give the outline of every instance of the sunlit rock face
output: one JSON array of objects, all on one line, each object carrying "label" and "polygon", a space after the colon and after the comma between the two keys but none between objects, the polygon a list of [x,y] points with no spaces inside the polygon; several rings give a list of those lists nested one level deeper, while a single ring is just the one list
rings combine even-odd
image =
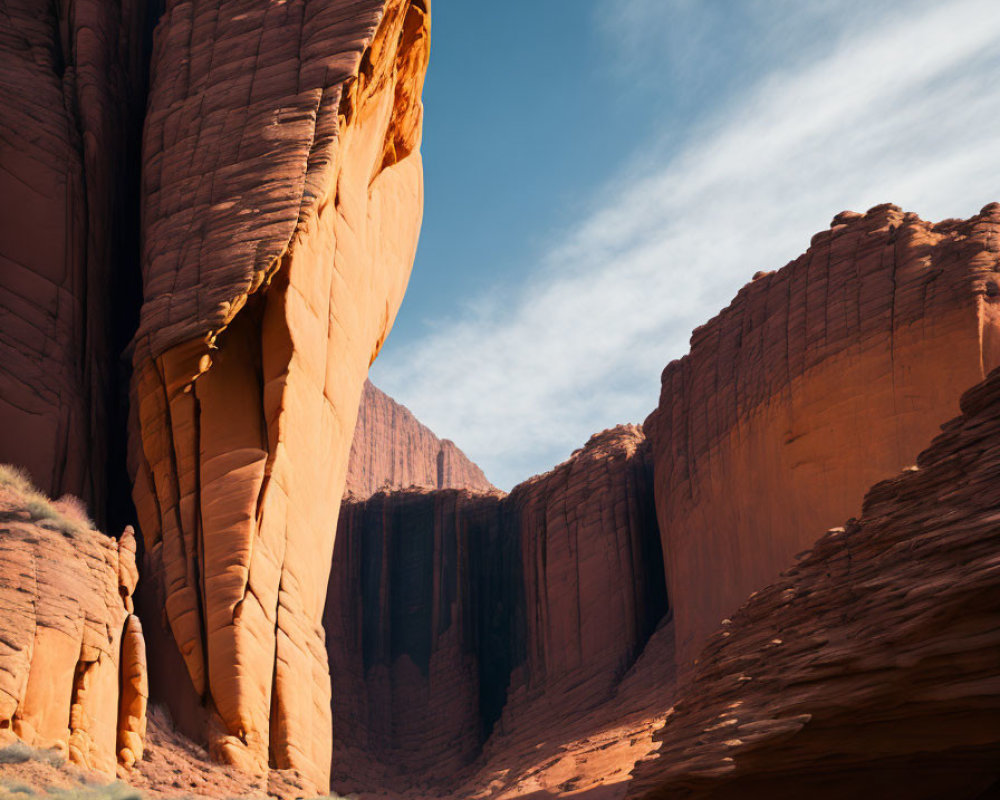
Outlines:
[{"label": "sunlit rock face", "polygon": [[864,797],[993,798],[1000,787],[1000,579],[997,555],[997,509],[1000,505],[1000,370],[962,396],[962,415],[943,426],[943,431],[906,471],[871,488],[859,517],[823,535],[799,562],[737,610],[703,650],[690,683],[659,733],[656,757],[638,765],[627,796],[650,798],[775,799]]},{"label": "sunlit rock face", "polygon": [[366,380],[362,396],[350,454],[345,494],[354,500],[364,499],[381,490],[407,489],[411,487],[433,489],[462,488],[477,492],[489,491],[494,489],[481,470],[450,440],[441,440],[408,410]]},{"label": "sunlit rock face", "polygon": [[940,423],[954,415],[961,392],[978,382],[1000,359],[997,310],[1000,304],[1000,206],[993,204],[969,220],[928,223],[893,206],[880,206],[863,215],[845,212],[834,219],[831,229],[815,235],[807,252],[781,270],[758,276],[715,318],[694,332],[690,354],[665,368],[660,403],[644,424],[654,453],[655,492],[669,594],[675,615],[678,667],[688,671],[709,634],[753,591],[765,586],[824,530],[857,513],[866,488],[909,464],[937,431]]},{"label": "sunlit rock face", "polygon": [[516,487],[509,495],[454,490],[378,493],[364,502],[344,502],[324,623],[334,683],[334,788],[339,792],[373,792],[377,786],[403,792],[421,786],[437,792],[455,791],[489,739],[558,737],[568,718],[609,700],[667,609],[651,489],[650,460],[643,433],[637,426],[622,426],[596,435],[567,462]]},{"label": "sunlit rock face", "polygon": [[55,748],[73,764],[114,777],[118,764],[126,770],[142,757],[145,737],[147,692],[145,654],[141,627],[133,612],[131,596],[136,584],[135,541],[131,528],[117,541],[93,529],[74,501],[51,502],[22,480],[11,481],[6,467],[0,467],[0,746],[13,735],[34,748]]},{"label": "sunlit rock face", "polygon": [[98,520],[104,517],[109,404],[114,391],[111,365],[115,326],[133,312],[119,303],[121,286],[117,271],[132,218],[127,205],[127,186],[138,173],[137,159],[130,159],[138,128],[139,67],[144,5],[126,0],[6,0],[0,29],[0,430],[0,462],[24,466],[41,489],[55,496],[69,492],[83,499]]},{"label": "sunlit rock face", "polygon": [[365,373],[392,325],[412,265],[422,210],[421,89],[429,47],[427,6],[422,0],[294,0],[283,3],[170,1],[156,31],[143,145],[143,305],[134,347],[130,457],[151,585],[150,607],[164,607],[167,629],[153,625],[164,691],[180,724],[207,739],[213,756],[248,771],[290,770],[300,775],[304,791],[326,792],[330,765],[330,686],[321,622],[337,516]]}]

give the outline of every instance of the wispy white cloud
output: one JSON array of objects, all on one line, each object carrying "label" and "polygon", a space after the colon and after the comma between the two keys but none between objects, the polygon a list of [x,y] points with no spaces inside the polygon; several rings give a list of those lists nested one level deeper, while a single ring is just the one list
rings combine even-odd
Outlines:
[{"label": "wispy white cloud", "polygon": [[[804,250],[811,234],[825,227],[836,212],[891,201],[931,219],[969,215],[1000,195],[1000,7],[992,0],[953,0],[858,16],[831,31],[822,55],[761,74],[741,97],[701,120],[680,149],[635,156],[617,184],[595,192],[593,212],[573,230],[560,232],[532,277],[523,285],[475,301],[424,338],[397,348],[372,371],[376,382],[407,405],[438,434],[453,439],[505,489],[566,457],[592,433],[622,421],[640,421],[657,402],[660,370],[686,351],[691,330],[718,312],[757,269],[778,268]],[[628,0],[631,8],[661,0]]]}]

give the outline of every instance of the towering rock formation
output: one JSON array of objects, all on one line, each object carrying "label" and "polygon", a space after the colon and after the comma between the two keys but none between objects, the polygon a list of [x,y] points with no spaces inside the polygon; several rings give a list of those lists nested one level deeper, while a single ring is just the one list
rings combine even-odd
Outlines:
[{"label": "towering rock formation", "polygon": [[145,540],[154,607],[161,604],[190,680],[186,708],[178,684],[171,695],[177,718],[204,729],[215,757],[257,774],[272,766],[301,774],[305,790],[326,791],[330,764],[329,678],[320,624],[349,449],[366,371],[392,325],[411,268],[421,216],[420,94],[428,53],[428,14],[425,0],[295,0],[270,5],[248,0],[211,3],[171,0],[156,30],[143,152],[143,306],[135,340],[131,444],[134,497]]},{"label": "towering rock formation", "polygon": [[50,502],[21,475],[7,466],[0,466],[0,745],[12,734],[35,747],[57,748],[75,764],[114,776],[117,762],[128,768],[143,754],[147,690],[142,629],[132,611],[131,595],[136,585],[135,539],[129,528],[118,542],[96,531],[72,501]]},{"label": "towering rock formation", "polygon": [[381,786],[401,789],[419,782],[441,785],[455,780],[475,757],[491,732],[532,732],[609,698],[667,609],[651,492],[650,461],[642,432],[637,426],[622,426],[595,436],[566,463],[515,488],[509,496],[454,490],[380,493],[361,503],[345,502],[338,534],[325,621],[334,685],[335,788],[342,792]]},{"label": "towering rock formation", "polygon": [[816,798],[820,800],[849,797],[994,798],[1000,784],[1000,577],[998,566],[997,510],[1000,505],[1000,369],[962,397],[962,416],[952,421],[907,471],[870,489],[860,518],[828,532],[799,563],[752,597],[712,639],[702,653],[693,680],[660,731],[658,756],[640,765],[628,796],[652,798]]},{"label": "towering rock formation", "polygon": [[365,499],[377,491],[415,487],[433,489],[462,488],[477,492],[486,492],[494,489],[481,470],[451,440],[441,440],[409,411],[366,380],[360,404],[350,455],[346,486],[346,494],[356,500]]},{"label": "towering rock formation", "polygon": [[111,364],[116,319],[129,318],[130,308],[112,307],[126,281],[119,281],[117,270],[131,217],[127,203],[129,182],[138,174],[137,160],[129,159],[134,143],[142,70],[138,67],[145,14],[141,4],[122,0],[4,0],[0,5],[0,277],[0,461],[22,465],[45,492],[55,495],[69,492],[84,499],[99,519],[103,517],[110,405],[115,390]]},{"label": "towering rock formation", "polygon": [[941,422],[955,413],[960,392],[978,382],[1000,359],[998,313],[1000,294],[1000,205],[992,204],[968,221],[949,220],[933,225],[891,206],[878,206],[864,215],[845,212],[834,219],[831,229],[814,236],[809,251],[778,272],[758,276],[719,316],[694,332],[690,354],[664,369],[660,405],[645,422],[655,458],[655,495],[669,591],[675,615],[679,667],[687,670],[707,636],[749,593],[768,584],[821,531],[856,513],[866,487],[910,464]]}]

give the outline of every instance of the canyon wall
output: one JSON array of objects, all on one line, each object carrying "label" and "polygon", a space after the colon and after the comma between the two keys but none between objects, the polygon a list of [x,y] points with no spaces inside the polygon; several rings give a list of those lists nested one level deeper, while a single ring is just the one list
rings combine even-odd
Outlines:
[{"label": "canyon wall", "polygon": [[390,329],[409,276],[421,218],[420,95],[428,54],[429,18],[424,0],[300,0],[272,5],[246,0],[217,3],[171,0],[157,28],[150,68],[151,82],[143,142],[143,302],[134,343],[130,443],[133,494],[146,548],[146,586],[153,615],[148,635],[157,652],[154,688],[161,686],[180,725],[208,743],[213,757],[252,773],[286,769],[302,777],[302,792],[326,792],[330,766],[330,683],[321,620],[348,455],[366,372]]},{"label": "canyon wall", "polygon": [[477,492],[486,492],[494,488],[477,465],[470,461],[452,441],[439,439],[408,410],[366,380],[362,396],[350,454],[345,494],[355,500],[364,499],[381,490],[407,489],[411,487],[435,489],[462,488]]},{"label": "canyon wall", "polygon": [[688,669],[705,639],[749,593],[766,585],[822,530],[856,513],[865,488],[911,463],[942,422],[955,413],[960,392],[978,382],[999,360],[997,310],[1000,299],[1000,205],[992,204],[970,220],[930,224],[893,206],[879,206],[862,215],[846,212],[835,218],[830,229],[814,236],[809,251],[776,273],[759,274],[721,314],[693,333],[690,354],[664,369],[660,404],[644,424],[653,448],[656,501],[668,587],[675,615],[678,667]]},{"label": "canyon wall", "polygon": [[362,502],[344,502],[338,534],[325,620],[333,681],[335,788],[341,792],[370,790],[373,785],[403,789],[423,782],[440,788],[475,760],[488,736],[531,734],[609,699],[667,609],[651,489],[650,459],[641,428],[622,426],[595,436],[566,463],[515,488],[509,496],[460,490],[379,493]]},{"label": "canyon wall", "polygon": [[659,753],[637,767],[629,797],[789,800],[808,796],[820,800],[849,797],[964,798],[995,797],[1000,785],[1000,583],[997,555],[997,509],[1000,503],[1000,369],[962,397],[961,412],[905,472],[870,489],[859,518],[827,532],[797,564],[755,595],[714,635],[702,653],[691,683],[658,733]]},{"label": "canyon wall", "polygon": [[128,184],[139,169],[131,168],[140,103],[142,26],[146,23],[142,5],[123,0],[5,0],[0,35],[0,249],[0,430],[0,461],[22,465],[43,490],[51,494],[71,493],[83,498],[98,519],[103,519],[106,496],[109,415],[117,412],[112,363],[117,321],[130,318],[130,309],[115,307],[115,291],[129,284],[116,271],[129,230]]},{"label": "canyon wall", "polygon": [[33,747],[57,749],[75,765],[114,776],[118,764],[127,769],[142,757],[145,737],[147,686],[142,629],[132,607],[131,595],[138,577],[135,559],[136,542],[130,529],[117,541],[96,531],[73,499],[51,502],[14,469],[0,465],[0,746],[12,735]]}]

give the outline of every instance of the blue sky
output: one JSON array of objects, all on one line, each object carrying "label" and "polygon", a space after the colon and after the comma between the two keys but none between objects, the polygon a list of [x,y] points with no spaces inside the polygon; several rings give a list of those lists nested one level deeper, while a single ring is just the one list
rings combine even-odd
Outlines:
[{"label": "blue sky", "polygon": [[639,422],[656,405],[661,368],[687,351],[690,331],[719,311],[757,270],[778,268],[801,253],[837,212],[891,201],[928,219],[969,216],[1000,195],[1000,4],[994,0],[617,0],[509,0],[503,4],[466,0],[433,0],[432,58],[425,90],[424,160],[426,189],[423,231],[410,285],[392,333],[370,374],[375,383],[408,407],[440,436],[453,439],[503,489],[562,462],[593,433],[621,422]]}]

